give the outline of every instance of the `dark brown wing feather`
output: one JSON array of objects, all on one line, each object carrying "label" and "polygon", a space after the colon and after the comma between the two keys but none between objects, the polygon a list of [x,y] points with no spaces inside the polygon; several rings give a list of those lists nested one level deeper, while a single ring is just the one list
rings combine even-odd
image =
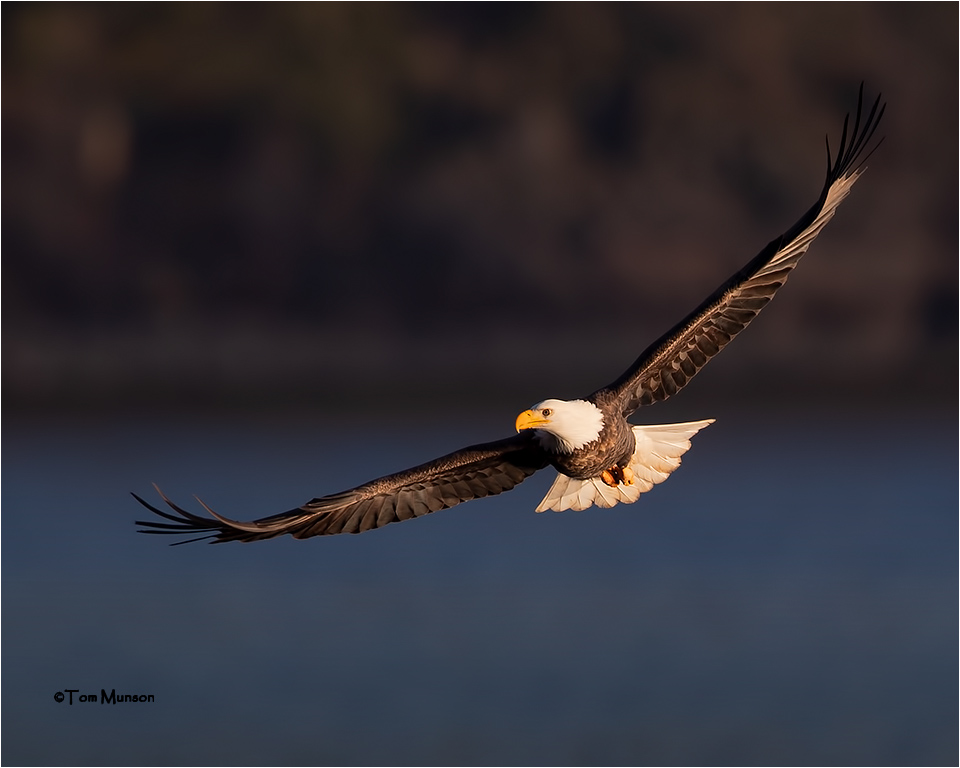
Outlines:
[{"label": "dark brown wing feather", "polygon": [[614,383],[590,396],[595,402],[617,400],[625,417],[639,407],[667,399],[688,383],[696,373],[754,318],[783,284],[811,243],[830,219],[858,176],[866,157],[859,161],[883,114],[879,95],[862,127],[863,89],[861,85],[856,116],[848,145],[847,138],[849,114],[845,120],[836,163],[831,165],[829,140],[827,146],[827,175],[823,190],[818,200],[791,229],[770,243],[754,259],[722,285],[682,321],[647,348],[627,371]]},{"label": "dark brown wing feather", "polygon": [[172,503],[158,488],[158,493],[175,514],[158,509],[134,494],[141,504],[169,522],[136,521],[145,528],[141,532],[159,534],[204,534],[189,541],[213,537],[216,542],[235,541],[254,541],[290,534],[297,538],[344,533],[359,533],[399,521],[421,516],[474,499],[497,494],[511,489],[548,463],[547,456],[529,431],[514,437],[466,448],[435,460],[401,472],[383,477],[342,493],[315,499],[294,510],[246,523],[225,518],[200,502],[212,518],[193,514]]}]

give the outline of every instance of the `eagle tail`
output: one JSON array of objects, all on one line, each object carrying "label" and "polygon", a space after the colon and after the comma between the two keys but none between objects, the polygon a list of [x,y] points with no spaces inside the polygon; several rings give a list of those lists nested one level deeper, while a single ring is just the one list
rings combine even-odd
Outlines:
[{"label": "eagle tail", "polygon": [[599,478],[579,480],[560,473],[536,510],[540,513],[547,510],[562,511],[568,510],[581,511],[595,505],[602,508],[609,508],[621,502],[632,503],[655,485],[662,482],[680,466],[682,456],[691,446],[690,439],[699,431],[712,423],[713,419],[676,424],[633,426],[637,446],[628,468],[633,471],[633,481],[631,485],[622,484],[612,487]]}]

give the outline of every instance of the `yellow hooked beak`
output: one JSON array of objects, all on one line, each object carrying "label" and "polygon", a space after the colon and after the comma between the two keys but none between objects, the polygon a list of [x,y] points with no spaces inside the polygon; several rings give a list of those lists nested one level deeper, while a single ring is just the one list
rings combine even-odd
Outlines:
[{"label": "yellow hooked beak", "polygon": [[516,428],[517,432],[526,429],[540,428],[550,423],[549,419],[544,417],[542,412],[534,410],[527,410],[518,415],[516,422]]}]

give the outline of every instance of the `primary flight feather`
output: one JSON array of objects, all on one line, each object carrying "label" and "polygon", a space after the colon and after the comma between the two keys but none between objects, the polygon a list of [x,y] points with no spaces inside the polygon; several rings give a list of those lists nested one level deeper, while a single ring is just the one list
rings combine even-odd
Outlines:
[{"label": "primary flight feather", "polygon": [[289,534],[297,538],[344,533],[358,533],[445,509],[467,501],[508,491],[534,473],[552,464],[559,474],[536,511],[609,507],[621,502],[630,504],[676,469],[689,446],[691,437],[713,420],[664,425],[634,426],[626,420],[639,407],[662,401],[679,391],[715,355],[756,316],[778,290],[860,176],[867,147],[884,111],[879,95],[864,120],[862,85],[856,115],[850,134],[847,115],[834,162],[827,143],[827,175],[818,201],[785,233],[773,241],[678,324],[648,347],[615,382],[578,401],[544,400],[516,417],[516,435],[502,440],[468,447],[421,465],[368,482],[353,489],[315,499],[293,510],[246,523],[221,516],[201,502],[209,517],[184,510],[156,489],[171,511],[160,510],[133,493],[135,499],[165,521],[138,521],[146,534],[201,534],[188,541],[211,538],[216,542],[261,540]]}]

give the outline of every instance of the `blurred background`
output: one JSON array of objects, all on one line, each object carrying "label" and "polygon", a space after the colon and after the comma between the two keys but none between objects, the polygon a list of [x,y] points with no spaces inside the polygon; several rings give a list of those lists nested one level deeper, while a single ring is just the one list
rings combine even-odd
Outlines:
[{"label": "blurred background", "polygon": [[[956,4],[3,4],[3,403],[5,407],[3,762],[11,764],[956,764],[957,625],[958,15]],[[184,503],[196,492],[220,512],[247,520],[510,431],[516,413],[544,397],[578,397],[614,379],[641,351],[813,204],[824,180],[826,134],[834,150],[861,83],[889,104],[867,172],[770,309],[678,397],[636,418],[644,423],[716,417],[674,478],[631,507],[562,515],[532,514],[550,479],[534,478],[511,494],[357,538],[174,549],[132,531],[138,508],[126,491],[150,494],[153,480]],[[155,693],[152,706],[78,708],[53,702],[57,689]]]},{"label": "blurred background", "polygon": [[[16,409],[61,407],[304,403],[340,407],[345,394],[379,397],[384,391],[421,392],[425,399],[503,390],[503,379],[594,387],[619,374],[631,357],[806,211],[823,184],[825,133],[838,145],[843,116],[854,108],[861,79],[871,101],[881,90],[890,106],[870,171],[769,321],[758,325],[717,379],[736,393],[764,372],[802,393],[902,396],[904,382],[953,403],[957,369],[957,111],[953,9],[937,5],[861,5],[837,7],[473,5],[87,6],[13,4],[4,10],[4,307],[4,399]],[[576,346],[579,366],[562,351]]]}]

